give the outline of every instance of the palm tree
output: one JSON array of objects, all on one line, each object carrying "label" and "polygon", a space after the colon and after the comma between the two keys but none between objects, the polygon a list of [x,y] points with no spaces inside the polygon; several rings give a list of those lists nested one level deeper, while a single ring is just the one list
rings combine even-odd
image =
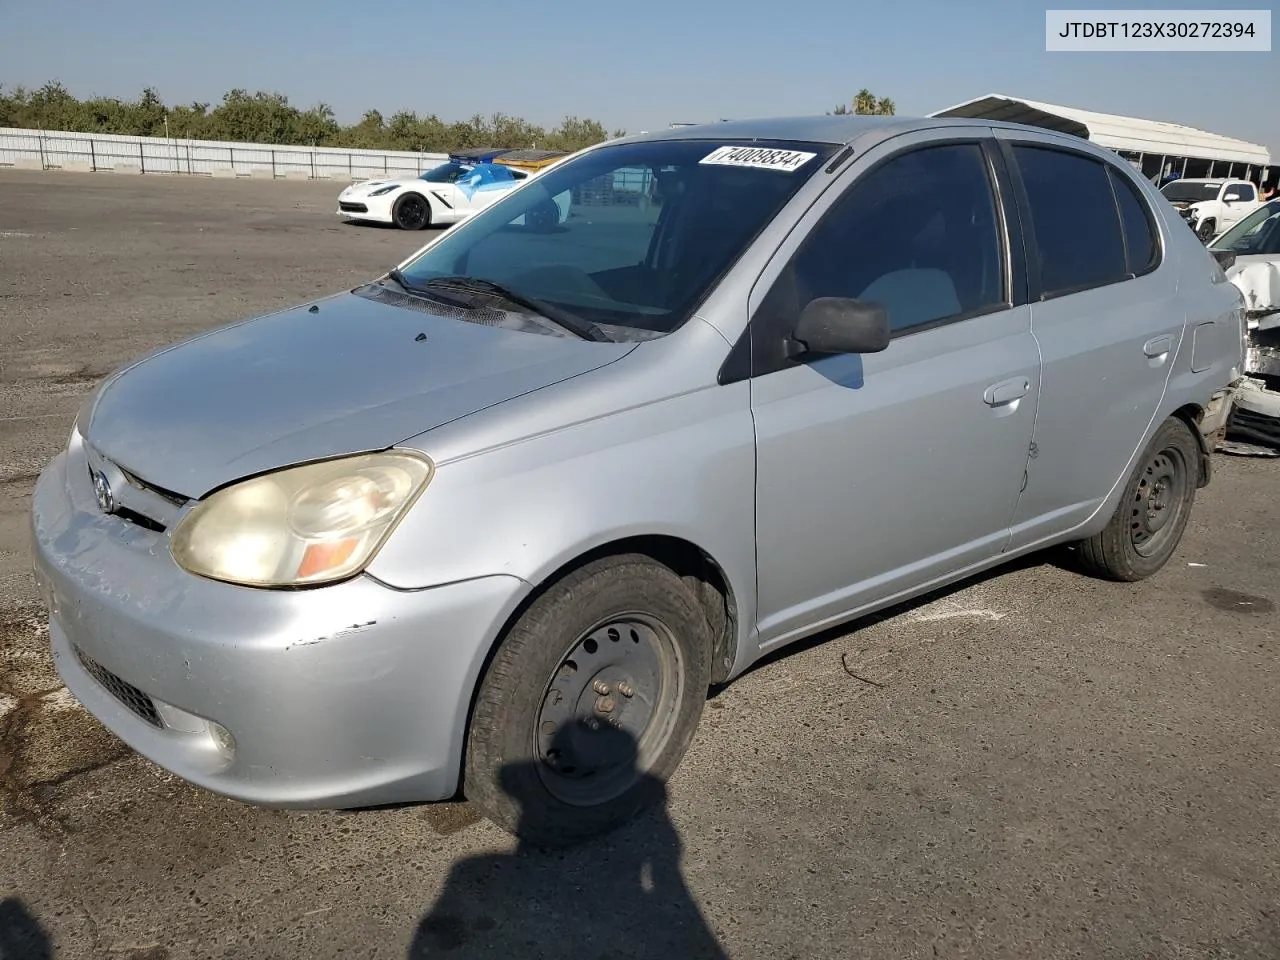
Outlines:
[{"label": "palm tree", "polygon": [[894,115],[896,108],[893,100],[885,97],[877,97],[864,87],[857,93],[852,102],[852,110],[847,104],[839,104],[832,113],[839,115],[847,115],[851,114],[864,115]]}]

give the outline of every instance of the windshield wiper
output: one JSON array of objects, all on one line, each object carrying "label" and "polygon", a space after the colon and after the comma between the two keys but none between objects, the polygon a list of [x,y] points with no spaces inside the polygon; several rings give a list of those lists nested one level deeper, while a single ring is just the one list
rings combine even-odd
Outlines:
[{"label": "windshield wiper", "polygon": [[584,339],[599,342],[613,342],[613,339],[592,322],[578,315],[539,300],[525,296],[498,282],[478,277],[460,275],[433,278],[421,284],[423,288],[443,287],[447,289],[475,290],[496,295],[502,299],[528,310],[554,323]]},{"label": "windshield wiper", "polygon": [[428,291],[421,286],[415,284],[406,277],[399,268],[394,268],[387,273],[388,278],[392,280],[406,292],[437,301],[452,306],[466,308],[470,305],[460,300],[448,297],[433,291]]}]

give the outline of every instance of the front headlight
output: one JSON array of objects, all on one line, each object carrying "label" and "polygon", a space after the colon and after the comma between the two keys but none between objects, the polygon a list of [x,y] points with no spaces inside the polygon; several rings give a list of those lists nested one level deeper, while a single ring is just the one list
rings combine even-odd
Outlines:
[{"label": "front headlight", "polygon": [[397,189],[399,185],[394,184],[383,187],[371,192],[369,196],[373,197],[385,195]]},{"label": "front headlight", "polygon": [[352,577],[363,570],[431,479],[435,467],[426,457],[404,452],[385,452],[344,458],[284,469],[223,488],[195,507],[174,530],[170,548],[175,561],[187,571],[204,577],[248,586],[271,587],[319,585]]}]

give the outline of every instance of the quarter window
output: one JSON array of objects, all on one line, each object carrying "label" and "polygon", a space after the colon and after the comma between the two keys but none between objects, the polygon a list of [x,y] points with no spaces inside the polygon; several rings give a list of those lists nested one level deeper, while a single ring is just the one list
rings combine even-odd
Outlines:
[{"label": "quarter window", "polygon": [[769,325],[791,323],[805,304],[817,297],[843,297],[878,302],[886,308],[893,331],[909,331],[1006,302],[999,224],[988,166],[982,149],[977,144],[949,144],[917,149],[891,159],[858,179],[812,230],[767,299],[763,309],[770,314]]},{"label": "quarter window", "polygon": [[1149,208],[1132,183],[1118,171],[1110,170],[1112,182],[1120,213],[1125,247],[1128,272],[1135,276],[1143,274],[1155,266],[1158,254],[1157,239],[1148,212]]},{"label": "quarter window", "polygon": [[1035,240],[1035,251],[1044,298],[1079,291],[1123,280],[1129,275],[1121,224],[1106,165],[1098,160],[1063,150],[1019,145],[1012,148],[1027,194]]}]

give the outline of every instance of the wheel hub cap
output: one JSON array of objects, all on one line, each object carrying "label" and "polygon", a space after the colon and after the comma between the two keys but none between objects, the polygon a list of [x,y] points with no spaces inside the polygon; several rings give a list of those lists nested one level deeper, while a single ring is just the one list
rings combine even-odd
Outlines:
[{"label": "wheel hub cap", "polygon": [[1166,451],[1159,454],[1148,463],[1137,486],[1131,512],[1131,542],[1143,555],[1158,549],[1157,537],[1177,514],[1186,481],[1186,472],[1181,458]]},{"label": "wheel hub cap", "polygon": [[675,646],[662,626],[631,617],[607,622],[583,635],[562,659],[547,688],[534,730],[542,780],[564,802],[583,804],[598,803],[628,788],[642,770],[645,755],[664,742],[679,694]]}]

